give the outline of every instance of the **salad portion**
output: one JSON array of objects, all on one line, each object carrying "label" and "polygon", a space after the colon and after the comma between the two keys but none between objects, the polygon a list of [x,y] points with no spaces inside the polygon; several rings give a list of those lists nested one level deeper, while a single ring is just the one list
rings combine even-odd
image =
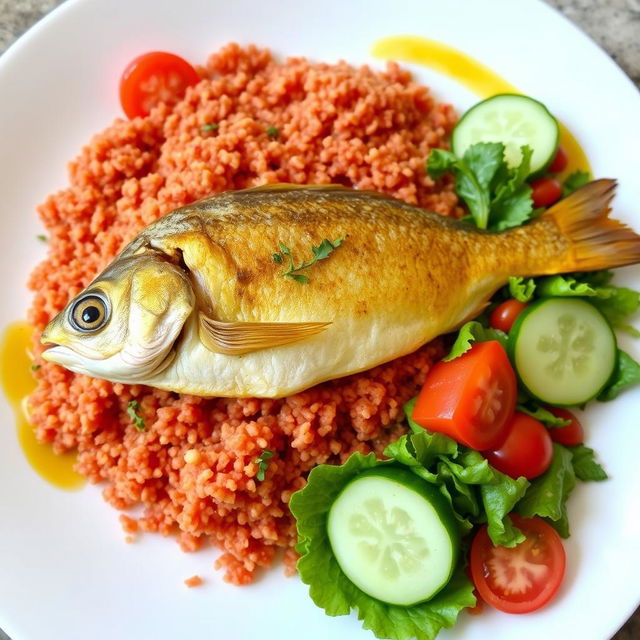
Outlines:
[{"label": "salad portion", "polygon": [[[627,319],[640,308],[640,293],[614,284],[609,270],[527,278],[514,275],[480,316],[462,326],[451,340],[449,354],[431,369],[418,396],[405,405],[407,433],[384,449],[384,458],[354,452],[342,466],[320,465],[310,472],[307,485],[292,496],[290,506],[298,527],[298,570],[315,603],[332,616],[348,614],[355,609],[364,626],[380,638],[432,640],[442,628],[452,627],[463,608],[476,613],[482,601],[504,613],[530,613],[550,603],[562,584],[566,562],[562,540],[571,534],[565,503],[578,481],[604,481],[608,476],[585,441],[582,424],[570,408],[613,399],[627,387],[640,382],[640,365],[617,345],[615,330],[640,335]],[[431,150],[426,169],[434,179],[453,172],[458,196],[466,206],[468,223],[491,232],[522,225],[591,180],[582,170],[559,180],[568,158],[558,146],[557,122],[542,104],[526,96],[501,95],[486,99],[463,116],[452,135],[452,151]]]}]

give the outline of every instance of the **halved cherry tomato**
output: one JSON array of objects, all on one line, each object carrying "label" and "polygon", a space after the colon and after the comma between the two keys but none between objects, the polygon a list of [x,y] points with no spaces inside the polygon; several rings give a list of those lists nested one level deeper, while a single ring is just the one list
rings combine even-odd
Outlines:
[{"label": "halved cherry tomato", "polygon": [[559,145],[556,154],[551,164],[548,169],[549,172],[554,173],[559,173],[565,170],[568,164],[568,156],[565,150]]},{"label": "halved cherry tomato", "polygon": [[515,409],[517,386],[515,374],[503,347],[496,340],[476,344],[466,353],[448,362],[441,361],[434,366],[428,374],[413,411],[412,418],[419,425],[430,430],[443,433],[460,443],[478,450],[498,448],[507,435],[505,428]]},{"label": "halved cherry tomato", "polygon": [[503,332],[508,333],[513,325],[516,319],[520,314],[528,305],[515,299],[510,299],[498,305],[491,313],[489,320],[490,326]]},{"label": "halved cherry tomato", "polygon": [[513,548],[508,548],[501,546],[494,547],[487,533],[487,526],[483,525],[474,538],[471,549],[470,562],[472,578],[476,588],[485,602],[497,609],[509,613],[526,613],[537,610],[547,604],[557,592],[564,577],[566,562],[565,552],[559,535],[550,525],[538,517],[526,519],[514,514],[510,514],[511,519],[526,537],[525,541]]},{"label": "halved cherry tomato", "polygon": [[547,207],[559,200],[562,194],[562,186],[555,178],[545,177],[535,180],[531,183],[533,203],[535,207]]},{"label": "halved cherry tomato", "polygon": [[560,444],[567,446],[574,446],[584,443],[584,430],[580,422],[574,414],[568,410],[562,408],[546,407],[554,416],[571,421],[567,426],[550,428],[549,433],[552,440]]},{"label": "halved cherry tomato", "polygon": [[187,87],[196,84],[200,79],[199,75],[187,61],[176,55],[165,52],[150,52],[135,58],[126,68],[123,73],[120,84],[120,97],[121,105],[126,115],[130,118],[148,115],[152,108],[161,102],[174,103],[181,99]]},{"label": "halved cherry tomato", "polygon": [[497,449],[484,453],[490,464],[503,473],[514,478],[523,476],[529,479],[537,477],[547,470],[553,457],[553,446],[549,432],[542,423],[527,414],[516,412],[507,425],[508,433],[503,443]]}]

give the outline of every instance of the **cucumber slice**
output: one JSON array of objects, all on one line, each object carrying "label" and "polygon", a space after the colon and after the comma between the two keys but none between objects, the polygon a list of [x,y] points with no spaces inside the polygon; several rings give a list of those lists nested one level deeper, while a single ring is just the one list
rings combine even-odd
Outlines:
[{"label": "cucumber slice", "polygon": [[519,378],[530,394],[542,402],[560,406],[582,405],[597,395],[607,383],[615,367],[617,348],[615,336],[608,322],[598,309],[583,299],[559,297],[540,300],[523,311],[510,331],[511,354]]},{"label": "cucumber slice", "polygon": [[328,536],[335,556],[343,572],[358,587],[370,596],[391,604],[409,606],[431,598],[449,582],[457,560],[459,541],[455,520],[450,506],[436,489],[410,472],[390,467],[382,467],[363,472],[347,485],[333,503],[328,516]]},{"label": "cucumber slice", "polygon": [[559,135],[558,123],[543,104],[527,96],[512,94],[500,94],[487,99],[479,103],[466,112],[455,128],[452,135],[452,151],[461,158],[469,146],[479,142],[502,142],[505,146],[505,158],[509,166],[514,167],[520,165],[522,158],[520,146],[527,145],[533,150],[530,174],[539,173],[551,163],[557,151]]}]

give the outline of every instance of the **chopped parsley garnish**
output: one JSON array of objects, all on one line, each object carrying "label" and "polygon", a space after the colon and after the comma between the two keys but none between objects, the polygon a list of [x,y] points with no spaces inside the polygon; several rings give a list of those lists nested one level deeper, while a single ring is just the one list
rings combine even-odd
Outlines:
[{"label": "chopped parsley garnish", "polygon": [[208,123],[201,126],[200,129],[202,133],[214,132],[218,130],[219,128],[219,123],[215,123],[211,122],[213,123]]},{"label": "chopped parsley garnish", "polygon": [[258,470],[256,474],[257,480],[261,482],[265,480],[265,475],[269,465],[269,460],[274,456],[273,452],[268,450],[264,450],[254,461],[258,466]]},{"label": "chopped parsley garnish", "polygon": [[279,132],[278,128],[272,125],[268,126],[266,130],[266,134],[269,138],[273,140],[277,140],[279,137]]},{"label": "chopped parsley garnish", "polygon": [[144,419],[137,413],[140,407],[138,400],[133,400],[128,403],[127,409],[127,413],[131,420],[137,430],[141,432],[145,430],[145,426]]},{"label": "chopped parsley garnish", "polygon": [[44,242],[46,243],[48,240],[47,236],[43,234],[38,234],[36,237],[39,241]]},{"label": "chopped parsley garnish", "polygon": [[40,369],[42,365],[38,364],[35,363],[31,365],[31,369],[32,371],[36,371]]},{"label": "chopped parsley garnish", "polygon": [[282,275],[290,278],[300,283],[305,284],[309,282],[309,278],[300,272],[309,268],[319,261],[328,258],[335,249],[342,245],[346,237],[341,237],[333,242],[325,238],[319,246],[312,246],[313,257],[309,261],[303,262],[296,266],[293,259],[290,248],[280,241],[279,246],[279,252],[273,253],[272,258],[276,263],[281,264],[287,259],[288,263],[288,268]]}]

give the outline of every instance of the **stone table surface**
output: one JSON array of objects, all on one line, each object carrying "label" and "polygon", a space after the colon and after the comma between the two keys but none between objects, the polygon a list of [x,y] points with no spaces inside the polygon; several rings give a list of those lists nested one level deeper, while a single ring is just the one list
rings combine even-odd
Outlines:
[{"label": "stone table surface", "polygon": [[[557,8],[568,18],[580,27],[606,51],[640,88],[640,0],[547,0],[549,4]],[[63,0],[0,0],[0,54],[19,36]],[[640,607],[615,636],[612,640],[640,640]],[[0,640],[6,640],[7,636],[0,629]]]}]

